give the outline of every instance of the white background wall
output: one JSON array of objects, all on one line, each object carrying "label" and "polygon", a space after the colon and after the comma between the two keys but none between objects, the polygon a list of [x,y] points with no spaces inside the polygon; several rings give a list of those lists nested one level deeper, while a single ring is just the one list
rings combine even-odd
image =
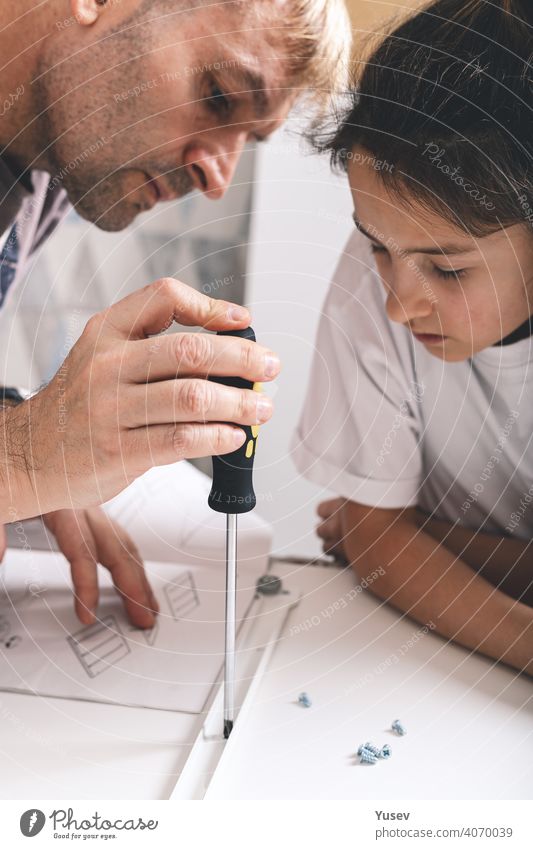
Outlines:
[{"label": "white background wall", "polygon": [[289,443],[296,425],[306,390],[319,314],[332,274],[349,235],[353,229],[351,201],[346,176],[333,176],[327,157],[312,156],[292,129],[280,132],[258,150],[246,289],[246,301],[251,307],[258,340],[276,350],[285,366],[275,388],[276,413],[272,421],[262,429],[256,463],[255,484],[260,514],[275,526],[274,548],[285,554],[317,554],[321,550],[314,532],[316,504],[327,494],[298,477],[289,453]]}]

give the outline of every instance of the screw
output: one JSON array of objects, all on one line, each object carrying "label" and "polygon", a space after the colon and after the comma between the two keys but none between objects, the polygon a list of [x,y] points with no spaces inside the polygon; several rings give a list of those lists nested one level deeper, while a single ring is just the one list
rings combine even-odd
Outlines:
[{"label": "screw", "polygon": [[376,764],[378,759],[373,753],[364,747],[363,746],[358,754],[360,755],[360,762],[363,763]]},{"label": "screw", "polygon": [[380,749],[370,742],[365,743],[360,745],[357,754],[361,755],[362,751],[365,750],[369,752],[376,757],[380,757]]},{"label": "screw", "polygon": [[380,752],[380,756],[382,759],[386,759],[390,758],[392,753],[389,745],[385,744],[382,748]]},{"label": "screw", "polygon": [[399,736],[403,736],[406,734],[406,730],[398,719],[395,719],[392,724],[392,730],[394,730]]},{"label": "screw", "polygon": [[312,704],[312,703],[307,693],[303,692],[299,694],[298,698],[298,702],[302,707],[309,708]]},{"label": "screw", "polygon": [[280,578],[270,574],[266,574],[259,578],[256,585],[256,589],[259,594],[266,595],[273,595],[279,593],[282,588],[282,583]]}]

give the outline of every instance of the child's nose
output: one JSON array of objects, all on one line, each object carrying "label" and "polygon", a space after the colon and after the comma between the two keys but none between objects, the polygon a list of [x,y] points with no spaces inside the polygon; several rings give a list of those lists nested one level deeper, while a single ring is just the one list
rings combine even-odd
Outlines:
[{"label": "child's nose", "polygon": [[389,320],[405,324],[417,319],[428,317],[433,313],[433,302],[428,296],[419,280],[414,279],[404,280],[395,279],[388,289],[388,294],[386,304],[386,310]]}]

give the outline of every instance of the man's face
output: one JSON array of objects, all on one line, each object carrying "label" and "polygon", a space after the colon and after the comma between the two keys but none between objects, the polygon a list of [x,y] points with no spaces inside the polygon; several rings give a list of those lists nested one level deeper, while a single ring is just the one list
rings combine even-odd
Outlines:
[{"label": "man's face", "polygon": [[378,165],[366,151],[356,149],[348,170],[355,210],[354,217],[356,225],[369,239],[387,296],[386,308],[389,319],[404,324],[432,355],[447,361],[461,361],[494,344],[520,326],[533,312],[533,235],[526,226],[516,225],[477,239],[417,205],[402,206],[388,193],[380,176]]},{"label": "man's face", "polygon": [[[37,82],[39,102],[44,103],[44,147],[51,145],[44,155],[53,179],[60,180],[80,215],[105,230],[116,231],[125,228],[139,212],[152,208],[159,200],[175,199],[197,188],[213,199],[224,195],[246,142],[266,138],[286,117],[292,99],[284,88],[283,54],[260,28],[254,30],[239,6],[215,5],[180,12],[178,3],[156,14],[142,14],[146,5],[137,0],[121,0],[121,4],[112,5],[91,28],[74,23],[60,32],[47,46]],[[283,5],[273,3],[273,25]]]}]

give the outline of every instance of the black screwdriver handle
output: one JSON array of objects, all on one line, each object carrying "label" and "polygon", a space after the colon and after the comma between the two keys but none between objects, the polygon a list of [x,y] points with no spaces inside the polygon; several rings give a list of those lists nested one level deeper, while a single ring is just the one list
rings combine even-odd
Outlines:
[{"label": "black screwdriver handle", "polygon": [[[251,426],[239,425],[246,434],[246,440],[240,448],[230,454],[213,456],[213,478],[212,487],[208,500],[209,506],[215,511],[227,514],[243,514],[253,510],[257,502],[253,486],[253,468],[256,445],[259,429],[257,425]],[[241,389],[256,389],[258,385],[238,377],[212,377],[211,380],[220,384]],[[240,337],[255,342],[256,338],[252,327],[243,330],[231,331],[221,331],[216,335]]]}]

